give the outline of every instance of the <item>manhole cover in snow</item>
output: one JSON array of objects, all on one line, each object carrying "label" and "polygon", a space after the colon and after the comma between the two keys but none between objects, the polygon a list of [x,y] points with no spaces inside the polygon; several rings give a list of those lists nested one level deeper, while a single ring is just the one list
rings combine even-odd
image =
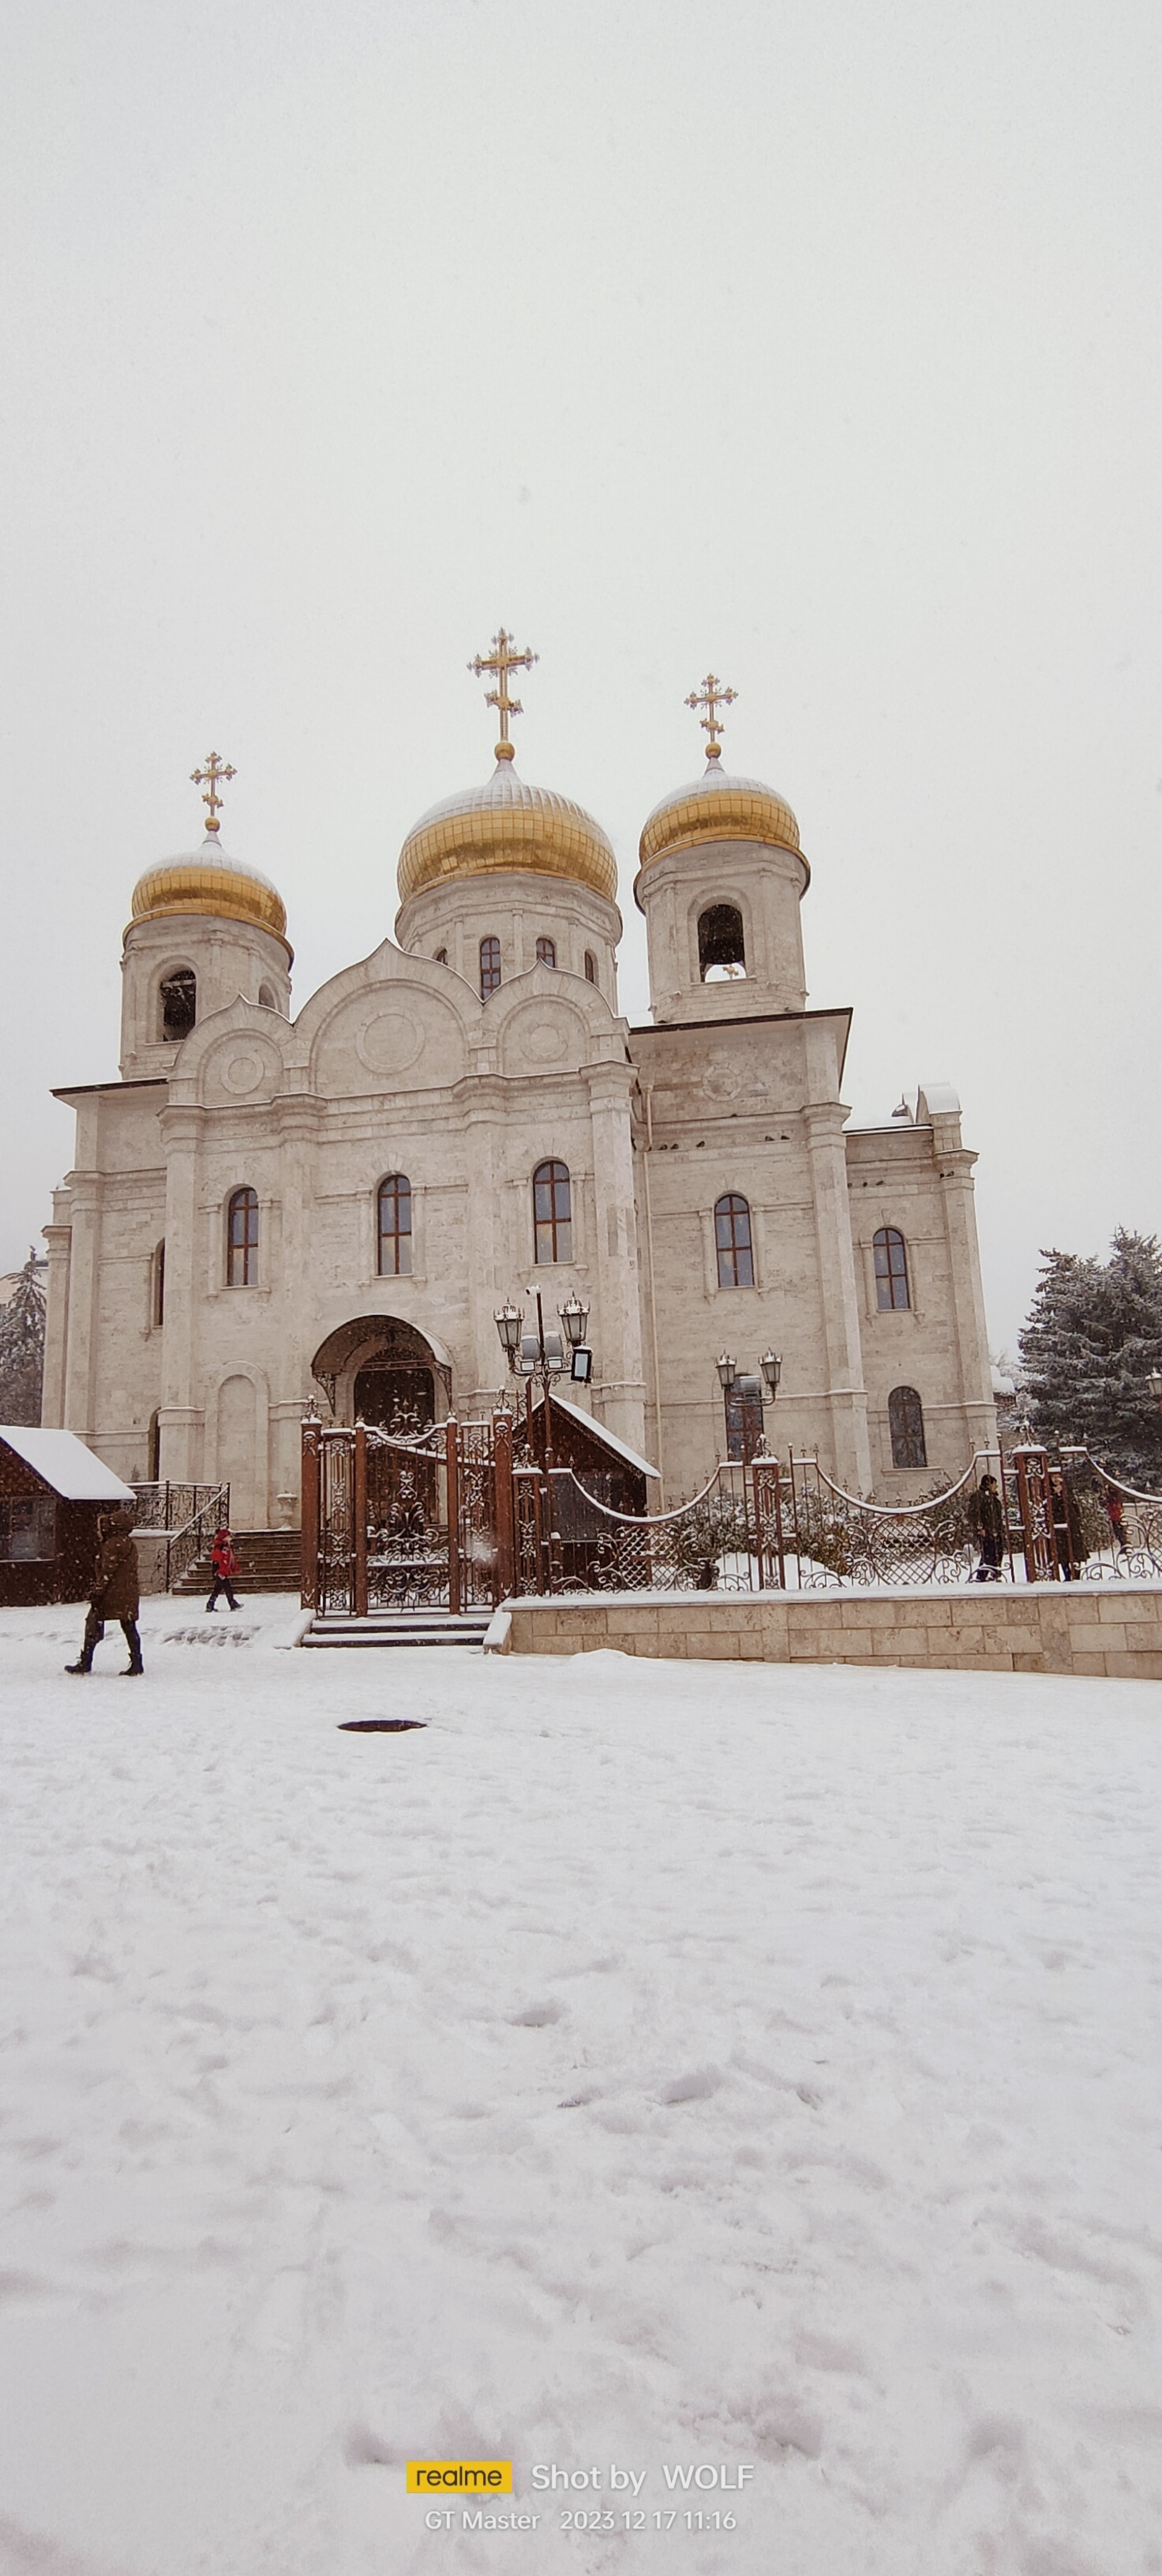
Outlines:
[{"label": "manhole cover in snow", "polygon": [[364,1720],[340,1722],[340,1731],[367,1733],[380,1732],[401,1732],[424,1727],[425,1721],[377,1718]]}]

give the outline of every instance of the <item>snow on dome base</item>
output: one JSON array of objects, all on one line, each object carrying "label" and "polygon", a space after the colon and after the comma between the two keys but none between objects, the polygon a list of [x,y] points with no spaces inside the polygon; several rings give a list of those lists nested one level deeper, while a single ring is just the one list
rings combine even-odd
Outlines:
[{"label": "snow on dome base", "polygon": [[427,809],[404,841],[398,864],[398,887],[402,902],[430,886],[460,877],[517,869],[583,883],[611,902],[616,901],[617,871],[613,847],[597,822],[579,805],[551,791],[526,784],[517,775],[511,761],[498,761],[494,774],[484,785],[461,792]]}]

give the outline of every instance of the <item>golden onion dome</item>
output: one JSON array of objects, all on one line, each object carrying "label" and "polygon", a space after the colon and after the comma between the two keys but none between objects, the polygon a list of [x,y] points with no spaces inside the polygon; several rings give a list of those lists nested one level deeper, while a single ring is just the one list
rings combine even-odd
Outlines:
[{"label": "golden onion dome", "polygon": [[525,784],[514,771],[511,744],[498,744],[497,769],[485,785],[464,791],[430,808],[413,827],[402,846],[397,871],[401,902],[427,888],[461,878],[512,870],[529,871],[582,884],[612,902],[616,900],[617,870],[612,844],[596,821],[580,806],[554,792]]},{"label": "golden onion dome", "polygon": [[791,851],[800,859],[809,879],[809,866],[801,850],[797,820],[786,800],[763,782],[723,772],[716,749],[711,750],[703,777],[670,793],[652,810],[640,837],[639,852],[641,871],[668,855],[711,842],[737,840],[763,843]]},{"label": "golden onion dome", "polygon": [[147,869],[138,881],[132,897],[131,924],[173,916],[200,916],[240,921],[261,929],[280,941],[293,961],[293,952],[286,938],[286,910],[273,884],[251,865],[235,858],[220,847],[213,826],[198,851],[168,858]]}]

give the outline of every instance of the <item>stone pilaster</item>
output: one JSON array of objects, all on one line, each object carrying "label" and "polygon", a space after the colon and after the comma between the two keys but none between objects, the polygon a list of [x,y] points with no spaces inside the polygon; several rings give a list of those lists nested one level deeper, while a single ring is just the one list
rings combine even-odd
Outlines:
[{"label": "stone pilaster", "polygon": [[592,1126],[596,1241],[594,1247],[595,1298],[591,1329],[595,1337],[595,1413],[618,1435],[641,1453],[645,1437],[645,1385],[631,1121],[632,1067],[607,1064],[593,1070],[588,1077]]},{"label": "stone pilaster", "polygon": [[811,1172],[826,1369],[825,1396],[833,1443],[833,1471],[838,1482],[858,1494],[870,1491],[872,1479],[854,1261],[848,1197],[843,1105],[836,1101],[810,1103],[803,1111]]}]

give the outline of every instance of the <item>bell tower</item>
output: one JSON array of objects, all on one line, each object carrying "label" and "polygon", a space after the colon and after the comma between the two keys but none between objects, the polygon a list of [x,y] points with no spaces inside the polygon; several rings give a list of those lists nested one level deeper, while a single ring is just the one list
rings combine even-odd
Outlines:
[{"label": "bell tower", "polygon": [[735,701],[736,694],[710,673],[685,704],[705,711],[699,719],[709,738],[704,777],[669,794],[651,813],[641,835],[635,898],[646,919],[652,1005],[656,1024],[669,1024],[803,1011],[807,999],[799,906],[811,877],[794,814],[782,796],[760,781],[730,774],[722,769],[719,710]]}]

